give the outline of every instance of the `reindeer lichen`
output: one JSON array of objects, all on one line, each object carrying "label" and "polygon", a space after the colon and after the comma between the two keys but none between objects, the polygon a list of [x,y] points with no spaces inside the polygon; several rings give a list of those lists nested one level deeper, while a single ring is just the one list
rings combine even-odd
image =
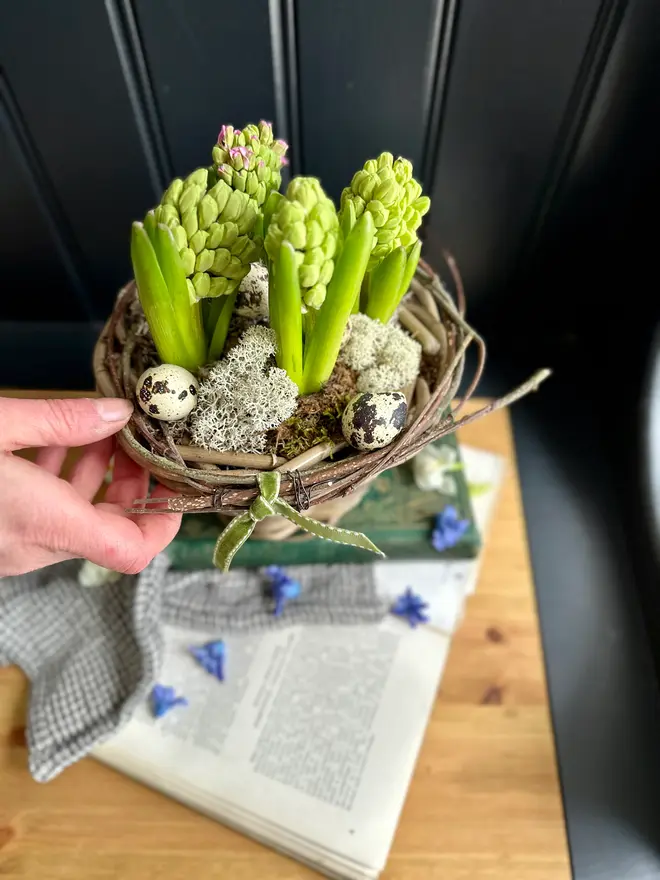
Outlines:
[{"label": "reindeer lichen", "polygon": [[275,333],[265,326],[253,326],[244,333],[236,346],[208,372],[208,377],[200,384],[197,405],[191,416],[190,431],[193,443],[204,448],[218,451],[263,452],[267,445],[267,431],[278,426],[292,415],[296,408],[298,389],[283,370],[273,365],[275,352]]},{"label": "reindeer lichen", "polygon": [[350,367],[358,372],[357,387],[359,391],[381,392],[399,390],[405,387],[417,377],[419,371],[422,351],[421,345],[394,323],[385,325],[364,315],[357,313],[350,318],[350,332],[341,349],[340,358]]}]

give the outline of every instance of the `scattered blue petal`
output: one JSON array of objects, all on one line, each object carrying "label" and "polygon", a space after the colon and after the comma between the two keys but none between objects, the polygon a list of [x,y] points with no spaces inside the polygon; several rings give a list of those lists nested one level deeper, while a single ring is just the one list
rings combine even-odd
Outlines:
[{"label": "scattered blue petal", "polygon": [[456,546],[468,529],[470,524],[469,519],[459,519],[457,509],[452,505],[448,505],[436,517],[433,531],[431,537],[431,542],[434,549],[438,552],[442,552]]},{"label": "scattered blue petal", "polygon": [[182,696],[177,696],[173,687],[159,684],[154,684],[150,695],[152,711],[155,718],[161,718],[169,711],[176,706],[187,706],[188,702],[186,698]]},{"label": "scattered blue petal", "polygon": [[202,646],[191,646],[190,653],[207,672],[212,675],[220,681],[224,681],[224,665],[226,650],[224,642],[220,640],[209,642]]},{"label": "scattered blue petal", "polygon": [[405,592],[398,597],[390,609],[392,614],[402,617],[407,619],[411,627],[415,628],[419,624],[428,623],[430,619],[425,612],[428,608],[428,604],[419,595],[414,593],[410,587],[407,587]]},{"label": "scattered blue petal", "polygon": [[271,581],[271,590],[275,603],[273,614],[277,616],[281,615],[287,602],[291,600],[296,599],[300,596],[301,586],[299,582],[290,578],[280,566],[273,565],[266,568],[265,572]]}]

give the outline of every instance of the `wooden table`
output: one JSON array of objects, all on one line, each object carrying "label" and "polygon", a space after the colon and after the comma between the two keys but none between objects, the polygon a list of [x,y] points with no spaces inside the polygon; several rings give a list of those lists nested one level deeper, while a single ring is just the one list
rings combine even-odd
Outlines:
[{"label": "wooden table", "polygon": [[[501,411],[463,430],[461,441],[505,455],[510,465],[487,543],[481,577],[453,646],[384,878],[395,880],[569,880],[570,871],[535,605],[509,415]],[[23,674],[14,668],[0,670],[0,878],[88,880],[301,880],[319,875],[88,759],[45,786],[35,783],[27,773],[24,731],[27,687]]]}]

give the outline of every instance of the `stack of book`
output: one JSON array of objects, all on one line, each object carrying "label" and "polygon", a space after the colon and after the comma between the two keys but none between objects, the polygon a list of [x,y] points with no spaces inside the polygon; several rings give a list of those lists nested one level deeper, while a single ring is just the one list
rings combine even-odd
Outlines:
[{"label": "stack of book", "polygon": [[[188,647],[200,634],[168,626],[165,632],[165,659],[160,678],[190,699],[188,707],[156,721],[145,704],[115,738],[95,750],[100,760],[146,784],[313,867],[330,878],[376,878],[384,868],[454,633],[462,615],[466,596],[475,589],[480,562],[478,548],[487,531],[502,476],[501,458],[465,447],[449,469],[441,490],[426,491],[423,503],[409,473],[387,477],[400,506],[393,524],[382,502],[383,487],[376,484],[351,526],[364,529],[382,546],[388,533],[390,561],[373,563],[378,593],[394,602],[408,586],[427,603],[428,624],[414,628],[394,615],[372,626],[297,626],[253,634],[224,637],[228,657],[226,680],[221,683],[190,662]],[[453,558],[442,558],[429,544],[433,515],[449,502],[472,523],[459,546],[452,548]],[[185,567],[209,538],[204,534],[184,539],[199,543],[193,550],[178,543],[178,564]],[[256,547],[244,564],[269,562]],[[364,510],[379,514],[369,530],[364,527]],[[297,550],[292,562],[301,563],[308,548]]]}]

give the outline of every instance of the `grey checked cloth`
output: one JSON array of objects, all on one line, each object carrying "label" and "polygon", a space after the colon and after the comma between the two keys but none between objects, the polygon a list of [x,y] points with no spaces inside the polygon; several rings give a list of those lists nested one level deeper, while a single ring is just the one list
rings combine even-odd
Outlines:
[{"label": "grey checked cloth", "polygon": [[81,562],[67,562],[28,575],[0,579],[0,665],[19,665],[31,681],[27,736],[30,772],[37,781],[49,781],[119,729],[131,716],[138,704],[145,700],[159,673],[163,649],[162,624],[173,624],[216,635],[301,624],[359,624],[379,622],[387,612],[387,602],[378,597],[371,565],[292,566],[286,572],[301,583],[301,597],[287,604],[282,616],[275,618],[266,575],[259,571],[239,570],[223,575],[215,570],[189,573],[171,572],[166,554],[161,555],[142,574],[88,589],[77,582]]}]

